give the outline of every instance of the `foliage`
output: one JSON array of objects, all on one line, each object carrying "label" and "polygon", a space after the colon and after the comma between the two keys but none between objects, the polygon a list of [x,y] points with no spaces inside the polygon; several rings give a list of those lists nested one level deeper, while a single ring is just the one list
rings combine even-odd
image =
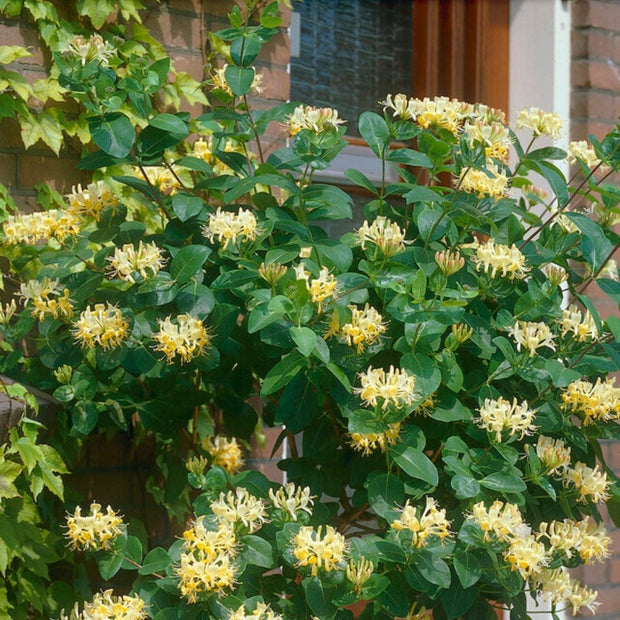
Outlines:
[{"label": "foliage", "polygon": [[[195,118],[152,103],[167,84],[168,59],[133,55],[102,37],[81,38],[53,51],[59,86],[83,106],[94,148],[83,157],[80,168],[95,171],[97,182],[64,198],[49,192],[46,212],[5,217],[3,255],[9,260],[23,309],[6,305],[1,318],[5,349],[1,370],[50,389],[66,406],[70,436],[78,439],[98,430],[138,425],[177,446],[192,440],[187,466],[195,514],[182,538],[169,547],[147,550],[121,527],[114,511],[94,505],[89,518],[76,509],[70,519],[70,543],[94,553],[104,580],[124,569],[137,571],[132,596],[98,595],[97,606],[123,606],[136,617],[171,618],[288,617],[350,618],[352,603],[364,602],[360,618],[423,617],[427,608],[438,619],[494,617],[493,605],[511,608],[511,619],[527,618],[525,591],[551,599],[556,607],[595,608],[595,593],[571,580],[562,569],[605,559],[609,543],[598,507],[607,500],[613,509],[620,498],[616,478],[604,462],[599,441],[619,437],[620,393],[607,375],[620,369],[619,322],[612,317],[603,320],[585,293],[594,282],[617,304],[620,294],[615,262],[618,190],[606,181],[618,168],[619,130],[590,145],[571,145],[569,152],[537,142],[558,133],[558,117],[531,108],[516,121],[531,139],[525,148],[499,111],[455,101],[386,96],[384,115],[364,111],[358,129],[385,172],[378,188],[358,170],[347,171],[348,180],[365,191],[364,223],[337,239],[328,237],[326,224],[352,218],[352,199],[343,189],[314,180],[346,145],[344,125],[334,110],[284,104],[265,111],[252,109],[249,96],[261,86],[254,64],[263,44],[279,31],[278,4],[254,4],[230,12],[230,27],[216,34],[227,60],[208,81],[219,104]],[[264,424],[281,428],[291,456],[280,463],[291,484],[276,485],[257,472],[242,471],[239,444],[226,437],[251,438],[260,415]],[[275,122],[288,128],[290,144],[267,154],[263,134]],[[556,162],[570,156],[578,171],[568,183]],[[21,340],[36,326],[37,355],[29,355]],[[551,189],[551,196],[532,185],[543,178]],[[73,617],[87,618],[91,604]],[[388,183],[388,167],[400,180]]]}]

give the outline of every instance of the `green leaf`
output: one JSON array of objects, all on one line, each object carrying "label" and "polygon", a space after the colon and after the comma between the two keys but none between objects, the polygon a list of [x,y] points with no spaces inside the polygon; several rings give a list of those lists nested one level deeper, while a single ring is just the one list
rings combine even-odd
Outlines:
[{"label": "green leaf", "polygon": [[78,0],[77,5],[78,13],[89,18],[93,26],[98,31],[104,24],[109,15],[116,9],[114,0]]},{"label": "green leaf", "polygon": [[403,444],[397,444],[389,449],[389,453],[399,467],[411,477],[422,480],[434,487],[438,486],[439,478],[437,468],[424,453],[417,449]]},{"label": "green leaf", "polygon": [[307,327],[290,327],[290,333],[292,338],[301,354],[305,357],[309,357],[314,349],[315,345],[316,345],[318,336],[313,330]]},{"label": "green leaf", "polygon": [[387,158],[391,162],[425,168],[433,168],[433,161],[425,154],[415,150],[406,148],[396,149],[390,152]]},{"label": "green leaf", "polygon": [[476,497],[480,492],[480,484],[472,475],[467,476],[462,474],[456,474],[451,481],[451,486],[455,491],[457,499],[467,499]]},{"label": "green leaf", "polygon": [[453,560],[453,564],[459,580],[463,588],[466,589],[477,583],[481,575],[481,569],[479,561],[473,553],[462,550],[459,550],[454,553]]},{"label": "green leaf", "polygon": [[318,577],[314,577],[303,578],[302,585],[305,592],[308,605],[314,614],[320,618],[327,618],[332,616],[337,610],[327,598],[321,582]]},{"label": "green leaf", "polygon": [[19,464],[9,460],[2,460],[0,463],[0,498],[11,498],[21,495],[13,483],[22,471],[23,467]]},{"label": "green leaf", "polygon": [[98,566],[100,574],[103,580],[107,581],[116,575],[121,568],[124,560],[122,553],[112,553],[98,562]]},{"label": "green leaf", "polygon": [[169,553],[162,548],[158,547],[151,550],[145,557],[141,568],[137,571],[141,575],[150,575],[156,573],[163,573],[169,565],[171,561]]},{"label": "green leaf", "polygon": [[504,493],[517,493],[526,490],[526,484],[523,479],[514,474],[507,473],[502,471],[493,473],[480,480],[480,484],[485,488]]},{"label": "green leaf", "polygon": [[184,192],[177,192],[172,197],[172,207],[174,212],[182,223],[197,215],[203,210],[204,204],[201,198]]},{"label": "green leaf", "polygon": [[125,158],[130,152],[135,140],[135,130],[133,125],[129,118],[120,112],[116,112],[94,117],[87,118],[92,138],[96,145],[109,155],[119,158]]},{"label": "green leaf", "polygon": [[84,435],[89,434],[96,426],[98,419],[98,411],[96,406],[93,402],[87,401],[78,401],[71,414],[72,423],[76,431]]},{"label": "green leaf", "polygon": [[240,559],[245,561],[249,564],[269,569],[274,567],[275,563],[273,551],[271,544],[262,538],[254,535],[243,536],[241,540],[244,546]]},{"label": "green leaf", "polygon": [[211,249],[206,246],[198,245],[188,245],[180,249],[175,255],[170,264],[170,274],[177,284],[183,284],[187,282],[196,275],[211,253]]},{"label": "green leaf", "polygon": [[261,396],[267,396],[280,389],[293,379],[305,364],[305,358],[297,351],[293,351],[286,355],[269,371],[264,380],[261,390]]},{"label": "green leaf", "polygon": [[449,566],[443,559],[435,557],[424,549],[416,557],[416,567],[424,578],[431,583],[446,589],[450,587],[451,581],[451,575]]},{"label": "green leaf", "polygon": [[236,39],[232,41],[230,48],[231,57],[235,65],[242,67],[249,67],[254,61],[258,55],[261,49],[261,42],[249,36],[245,36]]},{"label": "green leaf", "polygon": [[295,433],[299,432],[312,423],[319,412],[318,400],[316,390],[303,374],[297,374],[285,387],[281,396],[275,416],[274,420],[274,424],[280,424],[285,425],[290,432]]},{"label": "green leaf", "polygon": [[389,129],[385,120],[377,114],[369,111],[364,111],[359,118],[359,130],[360,134],[368,144],[375,154],[379,157],[383,158],[385,152],[389,146],[391,138]]},{"label": "green leaf", "polygon": [[126,560],[128,559],[137,564],[142,564],[142,544],[138,538],[134,536],[128,536],[125,546],[123,550],[123,555],[126,559],[123,561],[122,568],[126,570],[137,570],[139,567]]},{"label": "green leaf", "polygon": [[250,68],[231,66],[225,68],[225,78],[234,95],[240,97],[246,94],[250,91],[255,75],[254,69]]},{"label": "green leaf", "polygon": [[547,359],[545,363],[545,369],[550,375],[553,385],[557,387],[566,387],[572,382],[580,378],[581,377],[581,373],[565,367],[562,363],[554,359]]},{"label": "green leaf", "polygon": [[374,185],[364,174],[359,171],[355,169],[347,169],[344,173],[345,177],[346,177],[355,184],[368,190],[370,193],[375,194],[377,193],[377,189]]},{"label": "green leaf", "polygon": [[394,475],[384,474],[371,474],[368,479],[366,485],[369,503],[376,514],[389,521],[394,520],[398,515],[397,506],[403,506],[405,493],[403,481]]},{"label": "green leaf", "polygon": [[0,64],[9,64],[17,59],[27,57],[31,57],[33,54],[23,47],[19,46],[2,45],[0,48]]},{"label": "green leaf", "polygon": [[414,374],[416,381],[415,386],[417,391],[422,399],[426,398],[435,392],[439,386],[442,379],[441,372],[430,358],[420,355],[416,355],[408,353],[401,358],[401,367],[407,370],[409,374]]}]

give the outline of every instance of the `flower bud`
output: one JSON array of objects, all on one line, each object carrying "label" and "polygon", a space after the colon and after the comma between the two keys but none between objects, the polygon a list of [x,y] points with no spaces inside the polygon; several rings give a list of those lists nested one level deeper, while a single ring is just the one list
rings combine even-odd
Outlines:
[{"label": "flower bud", "polygon": [[259,268],[258,273],[259,277],[265,281],[271,286],[275,286],[280,279],[284,276],[287,270],[286,266],[275,263],[272,263],[268,265],[262,263]]},{"label": "flower bud", "polygon": [[61,366],[57,369],[54,372],[55,377],[58,382],[62,384],[69,384],[71,380],[72,376],[72,367],[66,364]]},{"label": "flower bud", "polygon": [[452,252],[448,250],[435,253],[435,261],[443,273],[447,276],[449,276],[459,271],[464,265],[465,261],[458,251]]}]

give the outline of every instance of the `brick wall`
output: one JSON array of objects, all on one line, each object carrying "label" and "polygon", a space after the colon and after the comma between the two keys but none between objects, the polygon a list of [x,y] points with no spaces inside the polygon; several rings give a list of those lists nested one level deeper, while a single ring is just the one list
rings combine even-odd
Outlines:
[{"label": "brick wall", "polygon": [[[617,124],[620,110],[620,3],[616,0],[572,0],[571,71],[572,84],[570,140],[586,139],[590,133],[600,139]],[[589,585],[599,590],[599,600],[602,604],[596,618],[603,620],[617,620],[620,616],[620,532],[610,522],[608,526],[613,540],[611,548],[612,557],[609,562],[581,568],[577,576]],[[594,301],[603,317],[618,313],[617,305],[602,294],[595,283],[587,289],[587,293]],[[620,474],[620,444],[607,441],[602,450],[606,460],[615,471]]]}]

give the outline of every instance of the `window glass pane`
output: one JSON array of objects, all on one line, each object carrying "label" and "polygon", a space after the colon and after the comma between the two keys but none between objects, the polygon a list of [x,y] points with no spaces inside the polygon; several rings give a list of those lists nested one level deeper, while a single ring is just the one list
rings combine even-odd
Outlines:
[{"label": "window glass pane", "polygon": [[412,0],[305,0],[293,5],[300,18],[299,41],[292,42],[299,45],[299,56],[291,58],[291,99],[315,106],[336,108],[341,118],[347,120],[348,135],[358,135],[357,118],[363,110],[381,111],[378,101],[383,100],[388,93],[411,93],[412,77],[411,59],[412,55]]}]

